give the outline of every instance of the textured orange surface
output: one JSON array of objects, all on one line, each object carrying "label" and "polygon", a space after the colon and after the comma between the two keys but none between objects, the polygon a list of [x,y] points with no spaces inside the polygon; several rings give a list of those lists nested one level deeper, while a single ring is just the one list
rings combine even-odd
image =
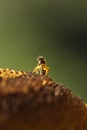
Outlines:
[{"label": "textured orange surface", "polygon": [[46,76],[41,76],[31,73],[26,72],[19,76],[15,76],[14,78],[9,78],[9,75],[7,78],[1,77],[0,80],[0,129],[3,130],[87,130],[87,108],[82,100],[77,97],[73,95],[71,90],[63,85],[58,83],[56,83],[50,78]]}]

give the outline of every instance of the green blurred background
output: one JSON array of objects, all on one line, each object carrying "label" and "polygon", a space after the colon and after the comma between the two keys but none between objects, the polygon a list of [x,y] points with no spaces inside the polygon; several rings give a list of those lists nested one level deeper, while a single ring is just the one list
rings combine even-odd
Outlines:
[{"label": "green blurred background", "polygon": [[33,54],[42,55],[47,59],[47,62],[50,67],[50,75],[56,82],[60,82],[64,84],[73,90],[74,94],[79,96],[85,100],[87,103],[87,94],[86,96],[87,90],[87,46],[86,48],[87,40],[87,1],[85,0],[51,0],[53,1],[47,0],[0,0],[0,67],[4,68],[9,67],[7,68],[12,68],[18,70],[32,71],[36,65],[37,64],[36,60],[36,56],[35,58]]}]

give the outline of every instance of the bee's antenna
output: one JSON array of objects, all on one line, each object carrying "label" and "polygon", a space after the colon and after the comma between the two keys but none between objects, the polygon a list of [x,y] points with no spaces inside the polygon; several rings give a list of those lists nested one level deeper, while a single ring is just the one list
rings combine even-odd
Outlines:
[{"label": "bee's antenna", "polygon": [[38,57],[38,55],[36,54],[34,54],[34,57]]}]

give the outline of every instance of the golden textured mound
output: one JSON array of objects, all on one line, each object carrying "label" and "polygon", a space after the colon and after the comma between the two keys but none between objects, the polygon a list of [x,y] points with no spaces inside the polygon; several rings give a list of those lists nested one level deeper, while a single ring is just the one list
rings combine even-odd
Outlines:
[{"label": "golden textured mound", "polygon": [[18,77],[25,74],[27,73],[23,71],[16,71],[12,69],[6,68],[7,69],[0,68],[0,77],[5,78],[3,79],[12,78]]},{"label": "golden textured mound", "polygon": [[73,95],[71,90],[63,85],[58,83],[55,83],[52,79],[47,76],[40,76],[33,73],[27,72],[22,72],[22,74],[18,76],[15,75],[14,77],[7,76],[5,79],[4,76],[0,76],[0,130],[87,130],[87,108],[83,101],[79,98]]}]

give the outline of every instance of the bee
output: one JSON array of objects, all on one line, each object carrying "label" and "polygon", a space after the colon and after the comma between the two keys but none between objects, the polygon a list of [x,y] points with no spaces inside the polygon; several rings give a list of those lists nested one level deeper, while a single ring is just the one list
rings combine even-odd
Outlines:
[{"label": "bee", "polygon": [[49,67],[47,66],[46,59],[42,56],[38,56],[37,60],[38,62],[38,63],[34,70],[32,71],[35,73],[41,75],[48,75]]}]

